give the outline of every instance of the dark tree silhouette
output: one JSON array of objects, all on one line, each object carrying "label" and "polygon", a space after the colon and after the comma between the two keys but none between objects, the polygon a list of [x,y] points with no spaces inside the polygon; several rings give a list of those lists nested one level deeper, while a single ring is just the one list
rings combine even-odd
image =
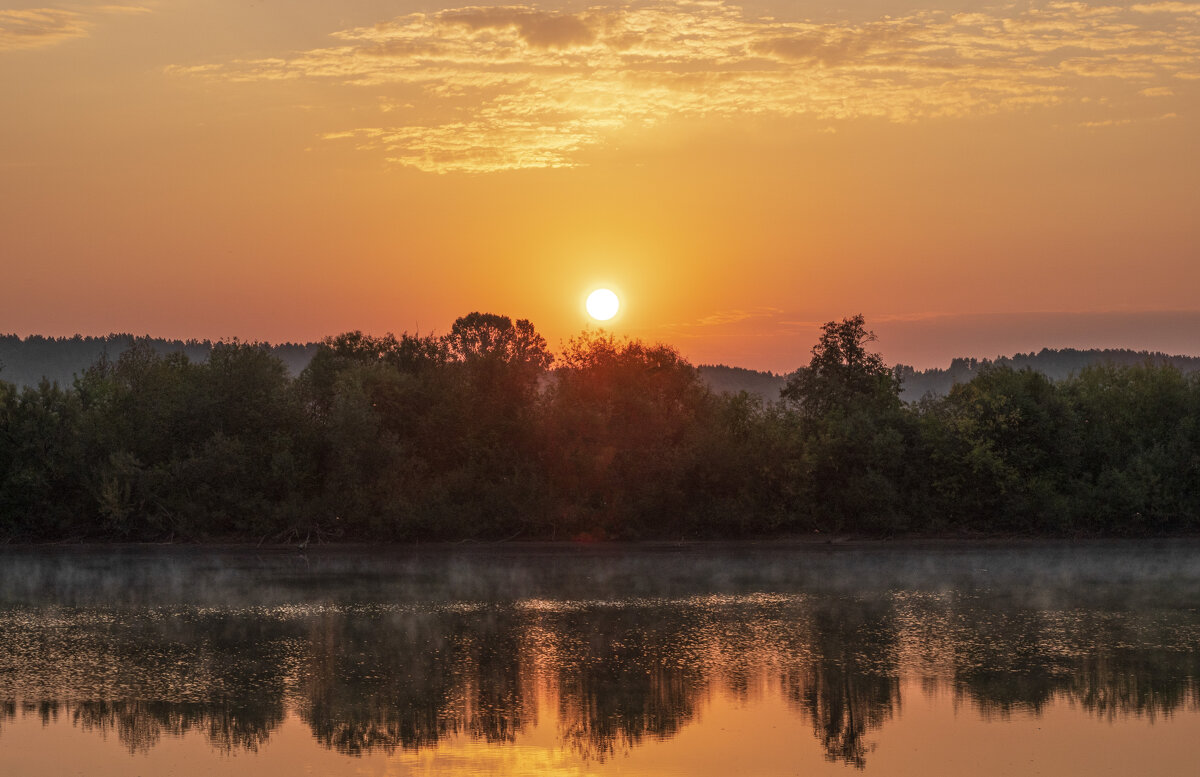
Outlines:
[{"label": "dark tree silhouette", "polygon": [[893,405],[899,402],[900,383],[894,372],[886,366],[879,354],[867,350],[867,344],[876,341],[876,335],[865,328],[864,316],[860,314],[837,322],[823,324],[821,337],[813,349],[810,363],[789,376],[786,386],[780,391],[782,397],[795,403],[807,417],[819,417],[856,403],[867,402],[872,404]]}]

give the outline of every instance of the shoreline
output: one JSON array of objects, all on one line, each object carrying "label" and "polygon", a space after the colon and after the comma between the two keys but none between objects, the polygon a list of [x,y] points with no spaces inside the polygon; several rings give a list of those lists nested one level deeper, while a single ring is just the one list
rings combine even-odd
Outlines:
[{"label": "shoreline", "polygon": [[329,541],[304,545],[293,543],[260,543],[232,540],[192,542],[112,542],[108,541],[0,542],[0,553],[10,550],[101,551],[124,552],[154,550],[189,552],[242,552],[291,553],[320,555],[346,553],[376,554],[424,550],[434,552],[460,551],[599,552],[630,551],[739,550],[929,549],[1041,546],[1094,546],[1177,542],[1200,543],[1200,534],[1130,536],[978,535],[935,535],[880,537],[845,535],[812,537],[804,536],[747,539],[554,540],[473,540],[422,542]]}]

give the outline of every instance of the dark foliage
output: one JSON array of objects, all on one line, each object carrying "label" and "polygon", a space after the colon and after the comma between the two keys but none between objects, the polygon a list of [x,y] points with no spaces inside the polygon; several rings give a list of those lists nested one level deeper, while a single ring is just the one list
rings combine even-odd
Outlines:
[{"label": "dark foliage", "polygon": [[995,367],[1009,367],[1017,371],[1028,369],[1057,381],[1073,377],[1090,367],[1099,366],[1138,367],[1146,365],[1171,366],[1186,374],[1200,371],[1200,357],[1164,354],[1160,352],[1138,351],[1127,349],[1056,349],[1044,348],[1037,352],[1019,353],[994,359],[954,358],[948,367],[919,370],[907,365],[897,365],[896,372],[903,380],[903,397],[909,401],[917,401],[928,394],[936,396],[946,396],[956,384],[967,383],[983,371]]},{"label": "dark foliage", "polygon": [[[174,340],[122,333],[114,333],[103,336],[48,337],[36,335],[21,338],[14,334],[0,335],[0,378],[22,387],[36,387],[43,379],[65,385],[69,384],[100,359],[117,360],[124,351],[137,345],[149,347],[158,354],[182,353],[193,361],[205,360],[216,344],[208,340]],[[271,353],[285,363],[291,375],[296,375],[306,366],[320,343],[283,343],[267,346]]]},{"label": "dark foliage", "polygon": [[103,354],[69,386],[44,380],[33,387],[0,382],[0,539],[31,540],[273,539],[278,541],[701,537],[840,532],[879,534],[940,532],[1136,535],[1195,532],[1200,519],[1200,381],[1169,364],[1093,365],[1057,382],[1033,370],[986,363],[942,397],[902,403],[900,376],[868,348],[873,339],[860,315],[826,325],[808,363],[789,376],[776,403],[746,392],[717,394],[674,349],[587,331],[566,344],[557,362],[530,321],[473,312],[457,320],[446,337],[342,335],[325,340],[297,378],[266,345],[236,343],[209,344],[202,360],[136,340],[114,360]]}]

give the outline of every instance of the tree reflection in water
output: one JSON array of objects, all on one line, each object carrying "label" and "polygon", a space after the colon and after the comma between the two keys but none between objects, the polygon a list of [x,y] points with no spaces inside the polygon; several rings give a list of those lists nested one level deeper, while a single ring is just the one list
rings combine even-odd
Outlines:
[{"label": "tree reflection in water", "polygon": [[[585,758],[602,760],[647,740],[670,738],[691,722],[712,693],[743,699],[778,691],[811,726],[829,759],[863,768],[869,756],[871,734],[901,712],[900,678],[913,677],[973,705],[986,719],[1020,710],[1038,713],[1062,698],[1098,716],[1155,716],[1198,707],[1200,613],[1185,605],[1194,590],[1190,583],[1138,592],[1127,585],[1100,592],[1071,578],[1032,597],[1021,573],[1008,580],[946,579],[924,587],[890,576],[868,585],[823,584],[810,573],[788,578],[727,562],[738,574],[713,583],[712,569],[697,562],[695,577],[664,574],[664,591],[616,591],[616,597],[582,597],[580,587],[561,586],[561,597],[513,569],[544,564],[537,558],[509,565],[497,596],[458,597],[390,585],[387,565],[376,575],[278,573],[234,574],[195,601],[142,602],[128,591],[111,607],[57,591],[39,602],[7,587],[0,608],[0,733],[17,714],[69,721],[84,730],[115,734],[130,751],[146,751],[166,736],[199,731],[219,751],[256,750],[294,709],[323,746],[347,755],[431,747],[452,734],[495,743],[511,742],[544,715],[555,715],[562,742]],[[255,606],[242,600],[256,583],[280,586]],[[862,582],[861,569],[844,572]]]},{"label": "tree reflection in water", "polygon": [[829,760],[841,760],[858,767],[865,766],[866,749],[865,736],[892,716],[900,701],[898,670],[895,661],[896,632],[886,604],[876,601],[841,602],[840,608],[827,603],[813,613],[807,642],[812,658],[796,670],[785,673],[783,684],[788,697],[808,716]]}]

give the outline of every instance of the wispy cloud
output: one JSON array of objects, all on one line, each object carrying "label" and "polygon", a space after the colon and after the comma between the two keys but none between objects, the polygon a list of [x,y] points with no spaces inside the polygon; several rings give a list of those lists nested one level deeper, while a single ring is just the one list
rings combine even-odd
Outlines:
[{"label": "wispy cloud", "polygon": [[[985,115],[1088,101],[1111,112],[1128,111],[1141,95],[1172,99],[1180,83],[1188,83],[1200,58],[1200,4],[1164,1],[1122,8],[1055,1],[1019,10],[1011,5],[976,14],[924,11],[867,23],[787,22],[750,18],[739,7],[715,1],[652,2],[568,12],[529,6],[471,7],[404,16],[382,24],[335,32],[336,45],[282,57],[169,68],[169,72],[238,81],[310,80],[362,91],[365,103],[402,91],[405,107],[380,120],[389,126],[331,126],[327,137],[384,155],[393,162],[433,172],[472,172],[578,165],[584,153],[629,130],[651,128],[673,117],[806,116],[824,122],[870,117],[895,122]],[[1087,119],[1116,123],[1140,117],[1108,114]]]},{"label": "wispy cloud", "polygon": [[118,5],[99,5],[81,10],[70,10],[51,8],[44,8],[17,10],[0,10],[0,52],[14,50],[47,47],[73,39],[87,37],[95,18],[100,16],[150,13],[150,9],[140,6]]},{"label": "wispy cloud", "polygon": [[101,14],[128,15],[138,15],[152,13],[152,8],[145,6],[122,5],[108,4],[103,4],[97,6],[92,9],[92,13]]},{"label": "wispy cloud", "polygon": [[1150,121],[1167,121],[1178,118],[1178,114],[1172,112],[1149,117],[1143,117],[1136,119],[1131,118],[1111,119],[1105,119],[1080,123],[1079,126],[1084,128],[1093,129],[1123,126]]},{"label": "wispy cloud", "polygon": [[64,10],[43,8],[22,10],[0,10],[0,51],[43,47],[56,44],[69,39],[87,36],[89,23],[81,14]]},{"label": "wispy cloud", "polygon": [[[722,330],[727,330],[740,336],[748,336],[747,327],[761,332],[763,324],[769,322],[773,328],[784,324],[777,319],[784,313],[781,309],[769,306],[757,306],[748,308],[734,308],[718,310],[693,320],[664,324],[658,328],[670,332],[671,337],[679,338],[700,337],[710,338],[721,335]],[[749,336],[756,336],[751,331]]]}]

